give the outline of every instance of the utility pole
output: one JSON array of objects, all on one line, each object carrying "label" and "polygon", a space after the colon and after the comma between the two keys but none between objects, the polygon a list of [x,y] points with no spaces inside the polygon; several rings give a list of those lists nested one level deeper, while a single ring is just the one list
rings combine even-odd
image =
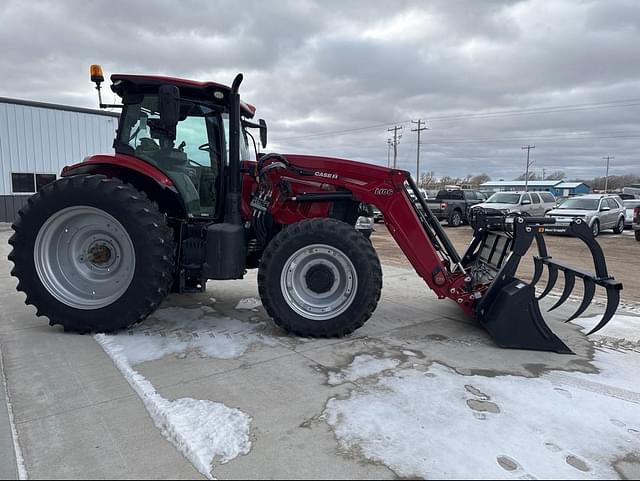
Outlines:
[{"label": "utility pole", "polygon": [[534,163],[530,161],[530,153],[531,149],[535,149],[535,146],[528,145],[522,147],[522,150],[527,150],[526,172],[525,173],[525,192],[528,192],[529,170],[531,165]]},{"label": "utility pole", "polygon": [[388,161],[387,165],[389,168],[391,167],[390,154],[392,142],[391,138],[389,138],[387,139],[388,151]]},{"label": "utility pole", "polygon": [[605,157],[602,158],[607,161],[606,163],[606,167],[605,186],[605,193],[608,193],[608,180],[609,174],[610,160],[612,160],[616,158],[609,155]]},{"label": "utility pole", "polygon": [[542,170],[542,179],[544,182],[546,175],[546,170],[544,167]]},{"label": "utility pole", "polygon": [[397,160],[398,146],[401,136],[402,138],[402,133],[398,134],[398,131],[400,131],[404,128],[401,126],[394,126],[393,128],[389,128],[388,130],[389,132],[393,131],[393,138],[392,142],[394,154],[393,161],[393,169],[397,168]]},{"label": "utility pole", "polygon": [[421,143],[420,139],[421,135],[421,131],[428,130],[430,129],[426,125],[421,128],[421,124],[426,124],[426,122],[420,119],[416,121],[411,120],[411,123],[417,124],[417,128],[410,131],[417,132],[417,146],[416,169],[416,181],[420,183],[420,149]]}]

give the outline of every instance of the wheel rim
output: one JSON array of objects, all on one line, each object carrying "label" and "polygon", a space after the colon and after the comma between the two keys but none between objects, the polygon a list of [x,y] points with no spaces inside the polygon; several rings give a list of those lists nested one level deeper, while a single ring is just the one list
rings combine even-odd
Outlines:
[{"label": "wheel rim", "polygon": [[456,213],[453,216],[453,225],[455,226],[459,225],[461,221],[461,217],[460,214]]},{"label": "wheel rim", "polygon": [[595,221],[592,227],[592,232],[594,236],[597,236],[599,233],[599,223]]},{"label": "wheel rim", "polygon": [[133,278],[135,270],[135,252],[132,240],[120,222],[103,210],[87,206],[74,206],[62,210],[51,216],[41,227],[36,238],[34,248],[34,257],[35,267],[40,280],[49,293],[58,300],[68,306],[79,309],[98,309],[112,304],[126,292]]},{"label": "wheel rim", "polygon": [[320,321],[333,318],[345,312],[352,304],[356,295],[358,283],[356,270],[349,258],[340,250],[334,247],[322,244],[315,244],[304,247],[291,255],[285,264],[281,276],[281,287],[286,303],[298,314],[306,318]]}]

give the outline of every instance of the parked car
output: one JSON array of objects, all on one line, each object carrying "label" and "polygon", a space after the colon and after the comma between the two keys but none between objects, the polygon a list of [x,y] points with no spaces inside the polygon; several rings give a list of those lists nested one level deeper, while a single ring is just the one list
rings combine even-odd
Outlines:
[{"label": "parked car", "polygon": [[583,219],[591,228],[594,236],[597,236],[602,230],[613,229],[616,234],[622,233],[624,229],[625,209],[619,196],[608,194],[591,194],[569,199],[563,203],[560,207],[549,212],[548,215],[556,219],[556,225],[547,229],[548,232],[561,232],[566,231],[572,221],[579,219]]},{"label": "parked car", "polygon": [[485,194],[479,191],[463,189],[443,189],[438,192],[435,199],[426,201],[429,208],[434,215],[440,220],[447,220],[448,225],[458,227],[469,220],[469,212],[471,207],[486,200]]},{"label": "parked car", "polygon": [[371,234],[375,231],[374,226],[374,206],[369,204],[360,204],[358,212],[359,216],[356,222],[355,227],[358,231],[362,233],[365,237],[370,238]]},{"label": "parked car", "polygon": [[640,199],[630,200],[623,200],[623,204],[625,208],[625,228],[631,228],[633,223],[634,217],[634,211],[636,208],[640,208]]},{"label": "parked car", "polygon": [[620,198],[624,201],[625,200],[635,200],[640,198],[639,196],[633,194],[625,193],[621,193],[623,194],[619,194]]},{"label": "parked car", "polygon": [[374,226],[373,218],[364,216],[360,216],[357,220],[355,227],[358,231],[362,233],[365,237],[370,238],[372,233],[375,231]]},{"label": "parked car", "polygon": [[640,242],[640,208],[635,208],[634,211],[634,215],[632,227],[634,231],[635,235],[635,239]]},{"label": "parked car", "polygon": [[373,217],[374,223],[379,223],[384,221],[384,217],[380,210],[376,207],[374,205],[373,210]]},{"label": "parked car", "polygon": [[499,192],[494,194],[486,201],[476,205],[472,208],[483,208],[497,210],[505,214],[514,213],[522,213],[537,217],[543,217],[556,206],[556,200],[554,196],[548,192]]}]

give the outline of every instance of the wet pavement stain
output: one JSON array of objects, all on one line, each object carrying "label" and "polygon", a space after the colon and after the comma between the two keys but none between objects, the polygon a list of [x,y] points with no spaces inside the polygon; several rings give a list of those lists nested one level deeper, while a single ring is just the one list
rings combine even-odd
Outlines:
[{"label": "wet pavement stain", "polygon": [[571,455],[566,458],[566,463],[576,469],[582,472],[590,472],[591,470],[588,464],[583,460],[575,456]]},{"label": "wet pavement stain", "polygon": [[506,471],[510,472],[514,472],[520,468],[520,465],[514,460],[513,459],[506,456],[500,456],[498,457],[497,458],[497,462],[500,466],[502,468]]},{"label": "wet pavement stain", "polygon": [[485,413],[498,414],[501,412],[499,406],[493,402],[476,400],[474,399],[465,401],[469,407],[469,408],[477,412]]}]

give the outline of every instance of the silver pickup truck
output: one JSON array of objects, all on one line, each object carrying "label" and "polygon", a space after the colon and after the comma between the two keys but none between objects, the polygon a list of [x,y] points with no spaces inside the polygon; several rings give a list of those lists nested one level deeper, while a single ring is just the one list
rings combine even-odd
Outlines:
[{"label": "silver pickup truck", "polygon": [[524,213],[536,217],[544,217],[546,213],[555,208],[556,202],[555,197],[548,192],[497,192],[490,197],[486,201],[475,206],[472,208],[482,208],[500,211],[504,214],[517,213]]}]

